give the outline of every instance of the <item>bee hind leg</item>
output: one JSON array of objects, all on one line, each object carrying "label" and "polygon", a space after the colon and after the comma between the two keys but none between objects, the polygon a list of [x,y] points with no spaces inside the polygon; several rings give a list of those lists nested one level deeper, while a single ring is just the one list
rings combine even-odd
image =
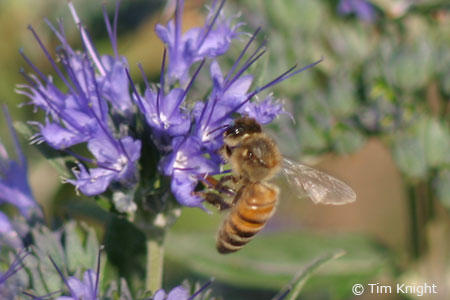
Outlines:
[{"label": "bee hind leg", "polygon": [[227,202],[225,201],[223,197],[216,193],[212,192],[196,192],[196,195],[200,196],[205,199],[205,201],[217,207],[218,210],[222,211],[231,208],[231,205]]}]

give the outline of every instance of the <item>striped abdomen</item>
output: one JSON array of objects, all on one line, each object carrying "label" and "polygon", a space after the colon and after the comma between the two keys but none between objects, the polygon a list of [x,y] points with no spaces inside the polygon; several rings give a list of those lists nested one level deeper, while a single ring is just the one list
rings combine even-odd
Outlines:
[{"label": "striped abdomen", "polygon": [[223,254],[234,252],[240,249],[254,237],[265,225],[274,212],[278,197],[278,188],[265,183],[258,182],[250,184],[245,187],[241,195],[220,227],[217,239],[217,251]]}]

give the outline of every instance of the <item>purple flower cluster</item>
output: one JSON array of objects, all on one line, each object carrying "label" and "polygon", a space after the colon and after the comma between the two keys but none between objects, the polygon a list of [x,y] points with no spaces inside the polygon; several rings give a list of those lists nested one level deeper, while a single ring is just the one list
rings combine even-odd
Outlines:
[{"label": "purple flower cluster", "polygon": [[375,10],[373,6],[369,1],[363,0],[340,0],[338,7],[338,12],[343,15],[347,15],[353,13],[355,13],[358,18],[363,21],[370,23],[375,20]]},{"label": "purple flower cluster", "polygon": [[12,121],[5,106],[3,108],[8,127],[12,136],[18,161],[11,160],[4,146],[0,140],[0,204],[4,203],[8,203],[16,207],[25,218],[30,218],[35,214],[41,215],[40,209],[33,197],[27,178],[27,162],[21,148],[15,131],[12,125]]},{"label": "purple flower cluster", "polygon": [[[115,56],[99,56],[70,2],[69,7],[75,21],[79,27],[84,51],[75,51],[68,45],[61,22],[58,29],[46,21],[62,44],[58,54],[62,70],[44,47],[34,30],[30,29],[59,77],[68,89],[64,92],[57,88],[51,77],[46,77],[23,55],[36,74],[28,76],[24,74],[29,84],[20,86],[19,92],[31,99],[31,103],[46,112],[45,124],[35,123],[39,129],[34,142],[45,142],[53,148],[67,152],[82,161],[74,172],[75,179],[66,179],[86,195],[96,195],[102,193],[113,184],[119,183],[119,187],[130,187],[138,181],[137,171],[141,148],[141,140],[150,136],[162,158],[159,164],[159,170],[163,175],[171,177],[171,191],[181,205],[201,207],[203,199],[193,191],[204,176],[222,173],[222,160],[217,152],[223,143],[220,129],[231,124],[237,114],[251,116],[263,124],[267,124],[284,111],[282,104],[270,94],[261,101],[256,98],[259,93],[288,78],[318,63],[317,62],[300,69],[295,66],[263,86],[254,86],[254,77],[248,73],[249,68],[265,53],[265,40],[252,51],[259,29],[252,35],[233,65],[227,72],[223,72],[217,58],[227,52],[233,41],[244,35],[240,30],[243,24],[235,21],[235,17],[225,17],[222,9],[226,0],[213,1],[203,26],[193,28],[182,34],[182,15],[185,1],[177,0],[175,18],[166,25],[157,25],[155,31],[166,46],[162,63],[159,85],[148,83],[141,67],[145,85],[144,93],[140,93],[130,77],[125,58],[118,56],[116,43],[117,11],[112,26],[105,12],[105,22],[113,47]],[[185,101],[202,68],[209,65],[211,83],[210,92],[204,101],[191,102]],[[121,120],[138,120],[138,113],[142,114],[151,131],[144,136],[136,136],[136,132],[127,129],[117,132],[116,128],[128,128],[122,124],[114,124],[115,116],[122,116]],[[71,148],[79,144],[86,144],[94,159],[84,157],[73,152]]]},{"label": "purple flower cluster", "polygon": [[[17,161],[10,159],[4,145],[0,142],[0,204],[7,203],[17,208],[18,210],[25,218],[30,219],[34,217],[41,218],[42,212],[32,194],[27,178],[27,162],[18,140],[16,133],[13,128],[11,119],[7,111],[6,106],[3,107],[5,117],[12,137],[14,146],[16,151]],[[0,246],[6,245],[15,249],[23,248],[22,240],[7,215],[0,211]]]},{"label": "purple flower cluster", "polygon": [[[55,27],[46,19],[47,23],[62,45],[57,51],[61,68],[51,56],[32,27],[29,28],[60,79],[66,87],[66,92],[59,89],[53,81],[52,77],[43,75],[32,62],[21,52],[23,57],[36,74],[28,75],[22,72],[29,84],[19,85],[18,93],[27,96],[35,107],[45,111],[46,117],[44,124],[33,122],[39,129],[39,133],[34,136],[34,143],[45,142],[55,149],[65,151],[73,155],[81,161],[93,167],[89,168],[78,162],[78,169],[74,170],[75,179],[66,180],[87,196],[97,195],[104,192],[111,183],[119,183],[125,186],[130,186],[136,183],[137,163],[140,156],[141,142],[129,136],[127,132],[117,132],[112,116],[118,115],[126,118],[131,115],[133,108],[126,72],[127,64],[126,59],[118,54],[116,41],[117,23],[117,9],[114,23],[112,26],[104,9],[105,21],[115,55],[111,56],[99,56],[80,20],[71,2],[68,3],[69,7],[75,22],[79,28],[84,51],[75,51],[68,43],[65,36],[64,29],[61,22]],[[86,144],[94,159],[86,158],[72,152],[70,148],[79,144]]]},{"label": "purple flower cluster", "polygon": [[218,1],[214,1],[205,22],[204,26],[193,28],[182,35],[182,24],[181,24],[184,5],[184,0],[181,0],[177,2],[175,20],[171,21],[165,26],[158,24],[155,29],[157,34],[160,38],[167,46],[169,51],[170,63],[168,70],[168,78],[170,82],[179,81],[185,84],[189,79],[189,70],[192,64],[205,58],[214,58],[224,54],[228,51],[232,40],[241,34],[238,30],[244,23],[239,23],[232,25],[233,18],[225,18],[221,11],[225,1],[223,1],[218,5]]},{"label": "purple flower cluster", "polygon": [[[166,59],[164,55],[160,84],[160,88],[155,92],[148,85],[143,98],[136,93],[137,103],[153,131],[153,138],[164,152],[164,157],[161,161],[160,169],[164,175],[171,176],[171,191],[182,205],[202,207],[203,198],[194,192],[199,181],[206,176],[221,173],[222,160],[217,152],[223,143],[222,134],[216,130],[232,124],[234,114],[249,115],[263,124],[267,124],[284,111],[281,103],[270,95],[262,101],[249,101],[262,91],[314,65],[318,62],[301,69],[292,68],[262,87],[252,87],[254,77],[246,72],[264,53],[265,40],[254,52],[248,54],[250,47],[254,42],[259,30],[254,33],[229,71],[225,75],[215,58],[225,53],[230,46],[231,40],[244,34],[237,31],[243,23],[232,25],[232,18],[227,19],[222,16],[223,1],[219,4],[215,1],[203,27],[192,29],[181,35],[181,12],[185,1],[178,0],[174,21],[170,21],[167,26],[157,25],[157,33],[168,49],[169,62],[167,75],[164,72]],[[196,102],[190,110],[185,100],[190,87],[208,58],[212,59],[209,69],[212,86],[211,92],[205,101]],[[201,61],[191,76],[190,71],[195,61]],[[168,87],[164,86],[168,77]],[[215,13],[214,7],[218,7]]]}]

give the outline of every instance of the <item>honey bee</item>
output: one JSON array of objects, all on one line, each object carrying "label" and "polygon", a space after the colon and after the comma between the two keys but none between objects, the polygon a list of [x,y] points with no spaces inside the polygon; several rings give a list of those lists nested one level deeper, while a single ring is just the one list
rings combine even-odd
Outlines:
[{"label": "honey bee", "polygon": [[[254,119],[247,116],[243,116],[235,120],[234,124],[227,127],[223,134],[224,145],[219,152],[225,161],[231,164],[232,175],[223,176],[219,181],[209,176],[206,180],[208,185],[217,192],[209,192],[204,194],[205,200],[215,205],[221,210],[230,209],[230,211],[219,229],[216,246],[219,253],[225,254],[237,251],[250,241],[263,228],[274,212],[278,201],[279,189],[268,181],[282,170],[286,177],[288,182],[296,192],[304,191],[311,199],[315,203],[339,205],[356,201],[356,195],[352,189],[341,181],[322,172],[282,157],[276,143],[262,130],[262,126]],[[232,202],[228,203],[222,196],[233,196]],[[304,193],[295,193],[299,195],[304,195]]]}]

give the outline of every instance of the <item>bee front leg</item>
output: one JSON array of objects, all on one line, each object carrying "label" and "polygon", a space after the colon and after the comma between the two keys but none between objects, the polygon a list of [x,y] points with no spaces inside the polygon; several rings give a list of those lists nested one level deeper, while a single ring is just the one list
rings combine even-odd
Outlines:
[{"label": "bee front leg", "polygon": [[225,201],[223,197],[218,194],[211,192],[196,192],[195,194],[202,197],[203,198],[209,203],[217,207],[218,210],[222,211],[231,208],[231,205],[227,202]]},{"label": "bee front leg", "polygon": [[230,156],[231,158],[232,151],[231,147],[227,146],[229,145],[224,144],[219,150],[218,152],[225,162],[226,163],[228,163]]}]

